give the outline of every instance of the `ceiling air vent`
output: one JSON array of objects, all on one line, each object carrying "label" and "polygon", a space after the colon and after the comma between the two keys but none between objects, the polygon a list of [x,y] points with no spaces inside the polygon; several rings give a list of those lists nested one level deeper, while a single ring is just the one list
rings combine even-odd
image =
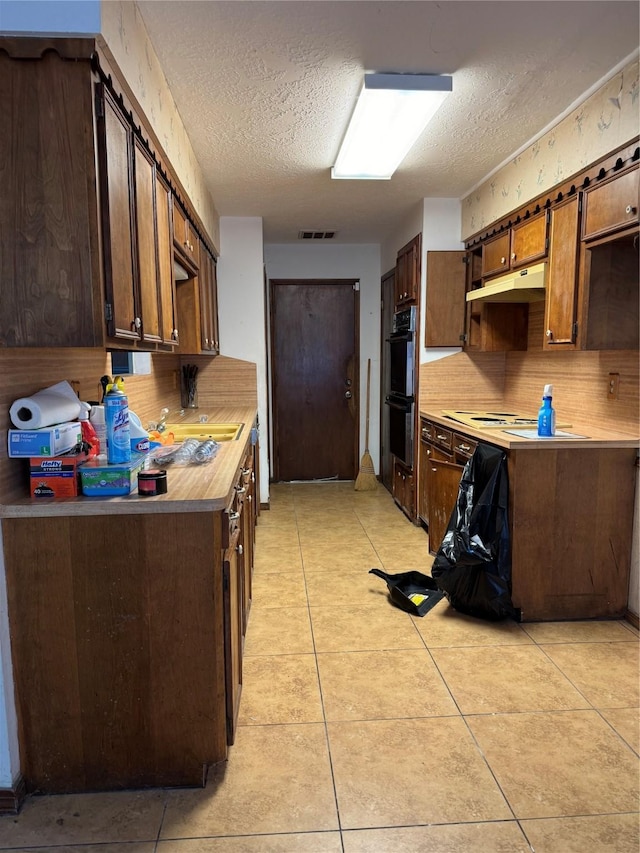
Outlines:
[{"label": "ceiling air vent", "polygon": [[302,230],[298,232],[298,239],[303,240],[332,240],[336,235],[336,231]]}]

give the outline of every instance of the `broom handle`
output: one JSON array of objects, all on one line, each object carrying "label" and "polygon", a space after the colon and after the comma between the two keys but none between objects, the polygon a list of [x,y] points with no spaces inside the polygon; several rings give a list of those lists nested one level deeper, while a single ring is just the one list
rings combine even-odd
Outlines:
[{"label": "broom handle", "polygon": [[370,398],[370,383],[371,363],[371,359],[368,359],[367,372],[367,381],[366,404],[366,426],[365,449],[368,453],[369,431],[369,420]]}]

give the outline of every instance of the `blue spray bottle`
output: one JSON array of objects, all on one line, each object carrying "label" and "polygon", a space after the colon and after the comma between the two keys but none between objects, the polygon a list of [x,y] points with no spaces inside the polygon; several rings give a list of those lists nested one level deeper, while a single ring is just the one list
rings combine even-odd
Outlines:
[{"label": "blue spray bottle", "polygon": [[128,398],[115,381],[108,389],[104,397],[105,415],[107,439],[107,460],[109,464],[128,462],[131,458],[130,433],[128,405]]},{"label": "blue spray bottle", "polygon": [[552,405],[552,399],[553,385],[545,385],[543,392],[542,406],[540,407],[538,415],[538,435],[542,437],[552,437],[555,433],[555,411]]}]

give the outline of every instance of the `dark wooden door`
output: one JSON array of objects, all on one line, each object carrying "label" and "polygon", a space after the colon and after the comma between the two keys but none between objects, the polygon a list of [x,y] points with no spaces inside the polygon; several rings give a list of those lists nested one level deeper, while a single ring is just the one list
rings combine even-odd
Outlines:
[{"label": "dark wooden door", "polygon": [[390,450],[389,421],[389,412],[384,402],[391,391],[391,386],[389,348],[388,340],[392,330],[395,298],[395,268],[382,276],[381,285],[381,338],[380,345],[381,359],[380,392],[381,409],[380,414],[380,437],[381,481],[390,493],[393,489],[393,460]]},{"label": "dark wooden door", "polygon": [[358,398],[358,291],[354,280],[272,280],[270,284],[273,412],[274,434],[274,478],[281,481],[330,479],[354,479],[357,473],[359,411]]}]

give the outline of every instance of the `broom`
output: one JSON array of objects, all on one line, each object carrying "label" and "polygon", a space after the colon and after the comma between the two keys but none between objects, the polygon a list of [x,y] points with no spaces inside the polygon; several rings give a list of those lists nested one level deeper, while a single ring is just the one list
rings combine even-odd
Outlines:
[{"label": "broom", "polygon": [[360,465],[360,469],[355,482],[355,490],[360,491],[369,491],[377,489],[377,479],[375,473],[373,461],[370,455],[368,446],[369,436],[369,419],[370,397],[370,385],[371,359],[368,359],[367,372],[366,414],[366,424],[365,451],[361,459]]}]

